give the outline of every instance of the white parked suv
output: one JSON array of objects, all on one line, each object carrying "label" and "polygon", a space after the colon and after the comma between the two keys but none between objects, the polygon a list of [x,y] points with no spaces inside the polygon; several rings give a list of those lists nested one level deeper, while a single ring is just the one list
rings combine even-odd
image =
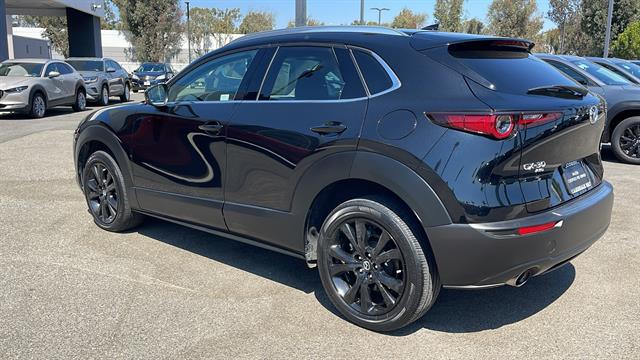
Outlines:
[{"label": "white parked suv", "polygon": [[82,76],[66,63],[58,60],[42,59],[18,59],[3,61],[0,65],[0,111],[20,112],[28,114],[34,118],[40,118],[44,116],[47,109],[55,106],[66,105],[71,105],[75,111],[83,111],[86,107],[86,91]]}]

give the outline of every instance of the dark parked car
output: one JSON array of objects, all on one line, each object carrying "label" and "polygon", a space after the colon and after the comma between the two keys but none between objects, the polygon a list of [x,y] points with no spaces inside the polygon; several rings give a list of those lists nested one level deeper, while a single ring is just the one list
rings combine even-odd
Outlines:
[{"label": "dark parked car", "polygon": [[310,266],[317,266],[329,299],[347,319],[377,332],[396,329],[419,319],[435,301],[441,287],[471,289],[522,285],[529,279],[557,268],[587,249],[607,230],[610,220],[614,192],[604,179],[599,149],[605,114],[603,101],[528,52],[533,44],[523,40],[419,31],[402,32],[383,28],[322,27],[292,29],[249,35],[199,59],[168,82],[146,90],[147,102],[98,111],[82,121],[75,133],[74,149],[77,177],[96,225],[110,231],[122,231],[138,225],[145,214],[305,259]]},{"label": "dark parked car", "polygon": [[596,63],[603,66],[619,75],[623,76],[626,79],[636,85],[640,84],[640,66],[634,64],[625,60],[621,59],[613,58],[609,58],[587,57],[588,60]]},{"label": "dark parked car", "polygon": [[619,160],[634,164],[640,164],[640,86],[635,85],[622,76],[600,65],[581,57],[564,55],[554,55],[538,54],[538,56],[590,90],[605,98],[608,107],[606,124],[602,138],[602,142],[606,143],[610,142],[614,153]]},{"label": "dark parked car", "polygon": [[133,91],[136,92],[146,89],[151,86],[166,82],[174,76],[176,72],[171,66],[170,64],[160,63],[142,63],[140,67],[133,71],[131,78],[133,85]]},{"label": "dark parked car", "polygon": [[126,102],[130,100],[131,83],[127,71],[121,67],[119,63],[111,59],[105,58],[79,58],[77,57],[64,60],[82,75],[87,89],[87,100],[99,103],[101,105],[108,105],[110,96],[118,96],[122,102]]}]

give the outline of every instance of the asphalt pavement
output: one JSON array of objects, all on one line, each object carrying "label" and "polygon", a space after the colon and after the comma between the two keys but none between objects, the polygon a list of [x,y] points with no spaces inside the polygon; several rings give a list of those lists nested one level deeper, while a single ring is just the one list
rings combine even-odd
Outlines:
[{"label": "asphalt pavement", "polygon": [[0,358],[82,358],[269,358],[433,359],[462,358],[490,359],[515,358],[522,359],[559,358],[640,359],[640,167],[618,163],[607,149],[604,154],[607,180],[614,184],[616,197],[612,222],[607,234],[573,262],[550,274],[534,278],[521,288],[504,287],[490,290],[468,291],[443,290],[436,304],[425,317],[409,327],[390,334],[379,334],[354,326],[339,316],[324,294],[316,269],[307,269],[303,261],[158,220],[148,219],[142,226],[125,234],[106,233],[93,224],[81,193],[73,180],[72,131],[85,114],[61,108],[52,110],[45,119],[35,120],[0,113]]}]

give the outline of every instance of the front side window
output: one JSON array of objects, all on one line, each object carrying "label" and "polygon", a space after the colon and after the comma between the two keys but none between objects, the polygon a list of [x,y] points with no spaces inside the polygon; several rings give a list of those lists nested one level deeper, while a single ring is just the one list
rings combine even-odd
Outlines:
[{"label": "front side window", "polygon": [[630,85],[631,83],[623,77],[604,67],[598,64],[594,63],[584,60],[574,60],[573,63],[584,71],[597,78],[601,81],[608,85]]},{"label": "front side window", "polygon": [[24,63],[10,62],[0,63],[0,76],[5,76],[28,77],[39,77],[42,71],[43,64],[33,63]]},{"label": "front side window", "polygon": [[45,71],[44,75],[47,76],[52,72],[54,71],[60,73],[60,71],[56,63],[50,63],[47,67]]},{"label": "front side window", "polygon": [[282,47],[278,49],[264,82],[260,96],[260,100],[334,100],[355,98],[364,96],[362,84],[352,63],[348,58],[344,49],[337,49],[340,53],[341,61],[332,47],[311,47],[296,46],[292,47]]},{"label": "front side window", "polygon": [[225,101],[234,100],[239,88],[246,73],[258,50],[252,50],[232,54],[214,59],[198,67],[175,82],[169,90],[169,101]]},{"label": "front side window", "polygon": [[582,85],[588,86],[590,83],[587,78],[582,75],[570,67],[561,63],[555,61],[545,60],[551,65],[558,69],[567,76],[573,79]]},{"label": "front side window", "polygon": [[58,63],[57,66],[59,72],[64,75],[73,73],[73,72],[72,68],[67,65],[62,63]]}]

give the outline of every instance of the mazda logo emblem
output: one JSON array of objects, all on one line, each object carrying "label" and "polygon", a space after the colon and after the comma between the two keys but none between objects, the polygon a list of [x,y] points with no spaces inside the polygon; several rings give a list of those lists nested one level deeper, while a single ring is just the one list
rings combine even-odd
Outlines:
[{"label": "mazda logo emblem", "polygon": [[589,120],[591,124],[595,124],[598,121],[599,115],[598,107],[596,106],[592,106],[589,110]]}]

